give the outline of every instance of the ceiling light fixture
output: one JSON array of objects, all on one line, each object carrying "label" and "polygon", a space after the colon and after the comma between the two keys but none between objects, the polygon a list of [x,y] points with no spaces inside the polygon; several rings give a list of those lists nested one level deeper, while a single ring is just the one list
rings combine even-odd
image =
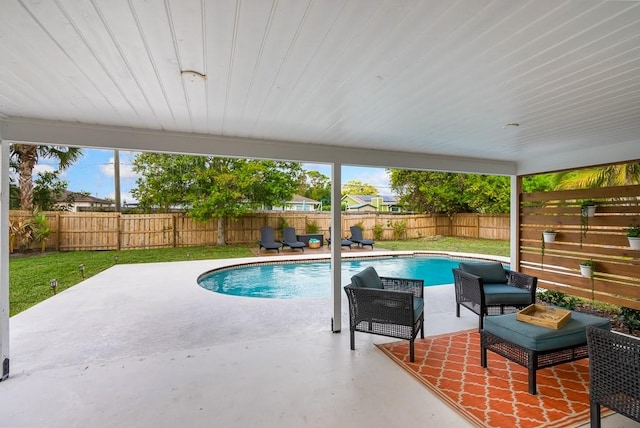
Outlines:
[{"label": "ceiling light fixture", "polygon": [[180,72],[182,76],[189,76],[193,79],[195,77],[199,77],[205,80],[207,79],[207,75],[194,70],[181,70],[181,72]]}]

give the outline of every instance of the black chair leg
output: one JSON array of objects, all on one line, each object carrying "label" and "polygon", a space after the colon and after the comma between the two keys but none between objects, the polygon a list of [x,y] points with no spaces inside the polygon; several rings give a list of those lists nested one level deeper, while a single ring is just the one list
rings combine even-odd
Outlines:
[{"label": "black chair leg", "polygon": [[410,340],[410,362],[414,362],[415,360],[414,344],[414,340]]},{"label": "black chair leg", "polygon": [[355,338],[355,334],[354,330],[351,329],[350,332],[350,348],[351,350],[355,350],[355,343],[354,345]]},{"label": "black chair leg", "polygon": [[456,304],[456,317],[460,318],[460,304]]},{"label": "black chair leg", "polygon": [[591,402],[590,405],[590,424],[591,428],[601,428],[601,423],[600,404]]}]

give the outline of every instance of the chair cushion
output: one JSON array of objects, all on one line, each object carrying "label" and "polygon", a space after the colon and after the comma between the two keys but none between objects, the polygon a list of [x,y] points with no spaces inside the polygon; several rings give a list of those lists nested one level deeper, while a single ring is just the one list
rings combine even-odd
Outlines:
[{"label": "chair cushion", "polygon": [[413,299],[413,303],[414,309],[413,307],[414,315],[414,320],[417,320],[423,312],[424,308],[424,302],[423,298],[415,297]]},{"label": "chair cushion", "polygon": [[373,288],[384,289],[383,284],[379,276],[374,268],[370,266],[365,269],[357,274],[351,277],[351,281],[352,285],[356,287]]},{"label": "chair cushion", "polygon": [[513,286],[505,284],[484,284],[485,302],[486,305],[498,305],[502,304],[523,305],[532,304],[531,298],[531,294],[529,291]]},{"label": "chair cushion", "polygon": [[481,263],[466,263],[462,262],[458,264],[461,271],[478,276],[482,278],[484,283],[501,284],[507,284],[507,278],[506,273],[501,263],[497,262]]},{"label": "chair cushion", "polygon": [[511,314],[484,317],[484,330],[496,336],[527,349],[538,351],[545,351],[574,346],[586,343],[586,326],[590,325],[608,330],[611,328],[609,319],[594,316],[572,311],[572,316],[568,323],[561,328],[556,330],[518,321],[515,313]]}]

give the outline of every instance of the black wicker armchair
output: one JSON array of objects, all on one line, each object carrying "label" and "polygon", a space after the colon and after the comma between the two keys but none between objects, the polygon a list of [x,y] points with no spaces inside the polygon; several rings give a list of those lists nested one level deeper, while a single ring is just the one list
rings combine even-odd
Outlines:
[{"label": "black wicker armchair", "polygon": [[589,358],[590,388],[591,427],[601,427],[601,417],[600,406],[602,405],[640,423],[640,339],[630,336],[588,326],[586,330]]},{"label": "black wicker armchair", "polygon": [[370,267],[352,277],[352,283],[344,287],[349,303],[350,337],[351,350],[355,350],[355,331],[409,340],[410,344],[410,361],[414,362],[414,342],[419,330],[424,339],[424,281],[420,279],[412,279],[385,277],[379,277],[374,268]]},{"label": "black wicker armchair", "polygon": [[536,277],[513,271],[504,269],[501,264],[497,263],[460,263],[458,269],[453,269],[456,303],[456,316],[460,318],[460,306],[464,306],[473,312],[479,315],[479,329],[483,329],[483,316],[488,315],[494,315],[515,312],[534,303],[536,293],[537,281]]}]

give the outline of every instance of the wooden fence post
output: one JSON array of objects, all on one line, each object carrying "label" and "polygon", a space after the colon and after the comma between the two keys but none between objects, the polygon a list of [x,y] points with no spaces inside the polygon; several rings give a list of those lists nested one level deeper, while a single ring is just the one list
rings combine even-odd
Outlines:
[{"label": "wooden fence post", "polygon": [[60,215],[58,212],[56,215],[56,251],[59,252],[60,250],[60,230],[61,226],[60,221]]},{"label": "wooden fence post", "polygon": [[173,248],[176,248],[177,244],[177,214],[173,214],[172,217],[173,240]]},{"label": "wooden fence post", "polygon": [[117,231],[116,229],[117,237],[117,251],[121,251],[121,234],[122,230],[121,225],[122,217],[121,213],[117,213],[116,221],[117,223]]}]

